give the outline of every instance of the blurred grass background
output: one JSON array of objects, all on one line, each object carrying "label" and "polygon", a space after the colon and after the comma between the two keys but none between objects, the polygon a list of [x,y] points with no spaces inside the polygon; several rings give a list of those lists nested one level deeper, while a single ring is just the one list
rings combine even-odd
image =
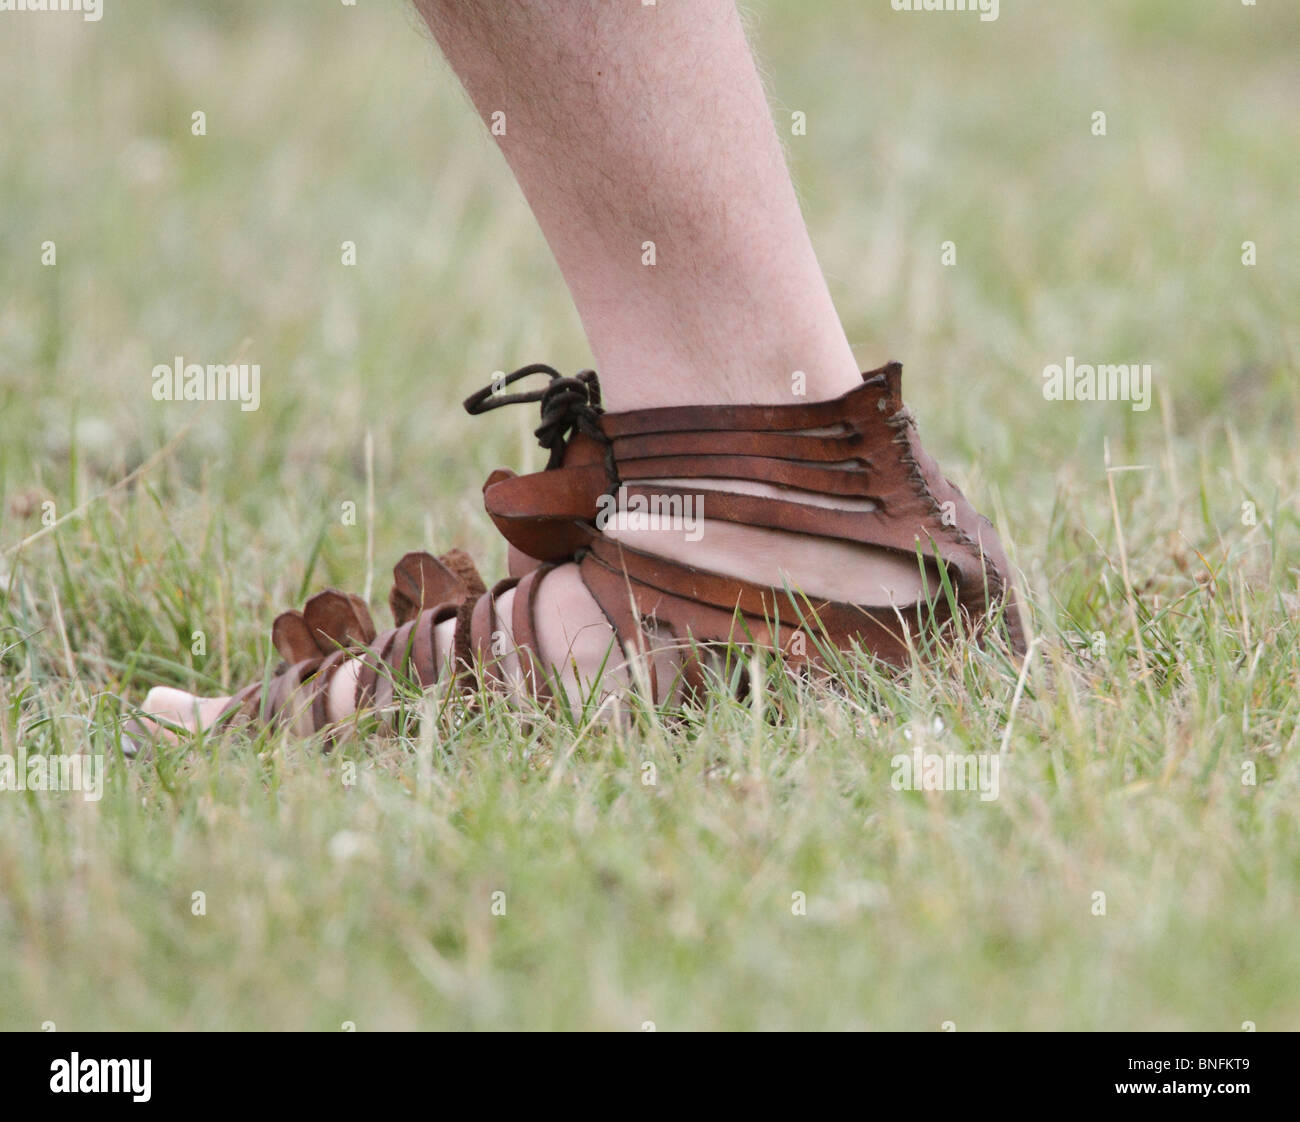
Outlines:
[{"label": "blurred grass background", "polygon": [[[1050,676],[1030,681],[1011,790],[992,805],[902,797],[889,790],[887,761],[901,731],[943,721],[955,750],[985,751],[1014,682],[990,670],[974,696],[923,674],[868,713],[816,698],[757,740],[745,712],[724,707],[683,743],[653,726],[641,741],[541,724],[525,737],[504,717],[456,736],[421,782],[409,742],[353,751],[366,783],[340,799],[334,760],[293,743],[222,749],[115,772],[105,801],[0,794],[0,936],[17,950],[0,968],[0,1024],[103,1027],[482,1026],[711,1027],[1238,1027],[1300,1027],[1296,797],[1297,362],[1300,9],[1277,2],[1007,1],[993,24],[968,14],[894,13],[887,4],[764,0],[750,9],[778,126],[804,111],[808,134],[786,139],[814,241],[864,368],[900,358],[928,447],[1002,529],[1029,590]],[[104,714],[159,681],[213,691],[259,672],[270,618],[312,586],[360,587],[366,567],[364,435],[374,433],[376,598],[390,561],[409,548],[464,544],[496,572],[505,552],[481,512],[480,482],[497,464],[540,468],[527,411],[470,422],[458,402],[500,370],[538,359],[572,370],[588,362],[575,312],[507,169],[407,3],[106,2],[102,23],[51,13],[0,16],[0,608],[4,748],[102,745]],[[150,371],[173,359],[261,364],[262,409],[155,403]],[[1154,364],[1156,406],[1045,403],[1042,367],[1075,359]],[[1161,672],[1154,697],[1138,682],[1101,449],[1129,471],[1114,480],[1148,647]],[[18,554],[49,501],[64,515],[120,479],[193,421],[187,437],[154,470]],[[493,928],[482,894],[504,883],[534,892],[527,919]],[[188,893],[207,884],[226,898],[196,935]],[[639,759],[673,774],[656,799],[641,799]],[[791,926],[790,891],[813,899],[806,930]],[[1087,912],[1098,888],[1123,901],[1104,919]],[[1257,761],[1266,786],[1241,787],[1242,761]],[[1100,659],[1079,652],[1099,632],[1109,640]],[[345,501],[364,511],[355,527],[339,522]],[[1258,265],[1242,266],[1242,242],[1258,243]]]}]

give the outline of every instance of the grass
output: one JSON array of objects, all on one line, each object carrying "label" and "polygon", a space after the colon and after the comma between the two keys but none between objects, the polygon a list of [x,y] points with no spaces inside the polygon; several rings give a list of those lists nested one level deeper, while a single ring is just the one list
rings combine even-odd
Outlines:
[{"label": "grass", "polygon": [[[463,544],[498,572],[504,558],[477,501],[480,481],[497,464],[540,468],[524,414],[469,421],[453,405],[497,371],[538,358],[576,369],[587,356],[561,281],[502,162],[404,4],[108,3],[102,24],[66,16],[0,15],[0,197],[0,752],[105,752],[109,778],[98,803],[72,793],[0,792],[0,1028],[149,1028],[734,1028],[1181,1029],[1300,1029],[1298,692],[1300,399],[1293,310],[1300,299],[1296,12],[1272,5],[1095,2],[1004,5],[997,23],[843,3],[762,2],[754,15],[778,123],[803,110],[808,134],[787,140],[815,241],[864,366],[900,357],[928,446],[1003,530],[1027,591],[1038,645],[1008,730],[1017,673],[1003,659],[960,651],[893,681],[871,673],[834,696],[771,678],[758,704],[725,699],[676,726],[644,712],[626,727],[592,726],[581,712],[519,718],[494,706],[464,724],[431,718],[402,735],[335,751],[277,736],[192,743],[143,765],[116,756],[118,715],[158,681],[211,692],[261,672],[273,613],[325,583],[386,593],[385,566],[409,548]],[[244,354],[263,369],[261,409],[155,403],[149,371],[178,354],[203,362]],[[1065,359],[1154,365],[1154,408],[1043,401],[1040,371]],[[891,758],[901,751],[993,753],[1006,744],[999,797],[893,790]],[[373,433],[376,507],[366,510],[365,434]],[[342,241],[358,243],[357,267],[340,265]]]}]

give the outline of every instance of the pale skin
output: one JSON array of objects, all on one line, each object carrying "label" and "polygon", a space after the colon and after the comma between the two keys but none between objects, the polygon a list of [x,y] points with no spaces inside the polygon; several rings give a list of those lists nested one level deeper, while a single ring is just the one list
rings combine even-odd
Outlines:
[{"label": "pale skin", "polygon": [[[683,404],[788,403],[834,398],[860,384],[860,374],[821,272],[734,0],[708,0],[650,5],[630,0],[414,0],[485,123],[503,111],[507,130],[496,139],[563,273],[600,374],[604,405],[610,411]],[[703,535],[693,542],[684,531],[608,531],[611,536],[699,567],[860,604],[909,604],[921,591],[916,563],[875,549],[709,521],[705,491]],[[573,687],[593,675],[606,659],[612,632],[571,565],[563,565],[542,581],[536,607],[540,654]],[[144,710],[186,727],[207,726],[228,701],[158,686],[146,698]],[[328,712],[337,721],[353,712],[356,663],[342,667],[331,683]],[[497,626],[510,639],[511,591],[498,601]],[[452,647],[451,623],[436,632],[443,660]],[[606,666],[604,685],[617,687],[627,672]],[[763,494],[762,486],[738,480],[727,486]]]}]

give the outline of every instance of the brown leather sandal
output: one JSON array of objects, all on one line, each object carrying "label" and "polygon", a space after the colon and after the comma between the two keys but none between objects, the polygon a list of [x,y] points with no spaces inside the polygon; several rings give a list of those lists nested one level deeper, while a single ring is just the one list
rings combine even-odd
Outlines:
[{"label": "brown leather sandal", "polygon": [[[536,435],[552,455],[546,471],[520,477],[500,469],[485,484],[485,507],[502,534],[519,552],[545,563],[577,559],[584,582],[608,618],[628,658],[638,648],[646,622],[696,646],[747,642],[791,652],[794,634],[808,631],[842,650],[856,642],[889,663],[904,663],[919,631],[943,632],[960,615],[972,636],[984,638],[1000,611],[1013,653],[1022,654],[1026,643],[1005,553],[990,522],[978,514],[921,446],[913,417],[901,399],[901,364],[891,363],[863,375],[863,385],[833,400],[778,406],[688,406],[604,413],[594,371],[569,378],[542,364],[522,368],[465,402],[471,415],[523,400],[541,402],[543,422]],[[899,610],[819,600],[701,569],[620,545],[599,532],[599,516],[612,494],[650,509],[703,493],[709,519],[879,547],[925,564],[928,594],[924,602]],[[674,480],[749,479],[777,487],[789,497],[775,498],[674,484]],[[535,393],[501,393],[507,385],[532,374],[547,374],[551,385]],[[700,662],[692,655],[683,666],[687,683],[698,685]],[[804,643],[808,661],[817,662],[817,643]]]},{"label": "brown leather sandal", "polygon": [[[499,468],[483,486],[487,512],[510,545],[510,578],[488,590],[466,554],[407,554],[398,565],[390,601],[397,627],[378,636],[361,600],[329,589],[275,620],[272,640],[286,662],[265,688],[258,682],[233,697],[226,713],[268,719],[305,718],[312,731],[328,726],[326,700],[333,675],[346,658],[360,657],[357,709],[390,705],[396,680],[431,687],[443,673],[433,646],[436,624],[455,619],[454,674],[471,689],[480,674],[489,685],[503,686],[502,652],[494,646],[494,602],[509,589],[516,588],[511,623],[526,689],[544,702],[552,695],[552,678],[538,661],[534,606],[541,579],[557,564],[576,560],[584,583],[608,620],[626,665],[643,658],[648,636],[681,649],[681,680],[690,692],[703,685],[704,652],[734,644],[781,649],[790,662],[818,665],[825,644],[842,651],[857,643],[886,662],[901,665],[912,657],[920,634],[943,635],[960,618],[971,636],[982,641],[1000,616],[1013,653],[1022,654],[1026,644],[1005,555],[995,531],[921,448],[913,418],[901,400],[901,365],[892,363],[863,375],[863,385],[834,400],[778,406],[687,406],[606,414],[593,370],[568,378],[543,363],[525,366],[464,402],[474,416],[513,403],[541,403],[542,422],[535,435],[551,455],[546,470],[523,477]],[[777,499],[707,488],[707,518],[876,547],[915,561],[926,575],[926,595],[915,605],[882,609],[809,597],[796,590],[766,587],[621,545],[601,533],[602,515],[618,500],[662,504],[697,495],[688,480],[757,480],[783,492]],[[541,391],[505,393],[507,386],[537,373],[551,379]],[[654,660],[645,661],[655,701],[667,699],[676,684],[657,681]]]}]

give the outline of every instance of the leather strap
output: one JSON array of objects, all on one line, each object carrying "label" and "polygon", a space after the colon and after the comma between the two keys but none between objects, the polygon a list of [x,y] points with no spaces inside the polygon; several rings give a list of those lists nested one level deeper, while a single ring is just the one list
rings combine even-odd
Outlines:
[{"label": "leather strap", "polygon": [[516,586],[511,622],[516,651],[524,678],[525,687],[540,703],[549,700],[552,695],[547,672],[537,656],[538,648],[534,609],[537,587],[540,581],[555,566],[543,565],[525,575]]},{"label": "leather strap", "polygon": [[[598,516],[616,489],[629,504],[702,496],[704,518],[875,547],[927,562],[927,585],[939,590],[938,567],[946,567],[961,611],[980,631],[996,601],[1005,600],[1012,648],[1023,650],[1023,630],[1009,590],[1009,565],[994,531],[924,451],[902,398],[900,363],[864,373],[862,385],[834,400],[783,405],[683,406],[599,414],[596,434],[583,426],[547,471],[522,477],[496,472],[484,492],[488,513],[515,550],[553,564],[589,551],[603,565],[636,577],[639,585],[673,596],[676,622],[689,628],[693,621],[684,605],[692,601],[757,617],[785,598],[729,577],[631,556],[631,569],[612,555],[600,533]],[[907,658],[908,644],[896,612],[825,603],[816,614],[823,624],[833,618],[832,639],[841,646],[856,640],[892,662]],[[589,565],[583,570],[603,587],[599,600],[625,647],[641,630],[619,615],[625,597]],[[725,487],[691,487],[687,480],[756,480],[787,493],[777,497],[739,493]],[[938,598],[906,610],[939,624],[952,613]]]}]

